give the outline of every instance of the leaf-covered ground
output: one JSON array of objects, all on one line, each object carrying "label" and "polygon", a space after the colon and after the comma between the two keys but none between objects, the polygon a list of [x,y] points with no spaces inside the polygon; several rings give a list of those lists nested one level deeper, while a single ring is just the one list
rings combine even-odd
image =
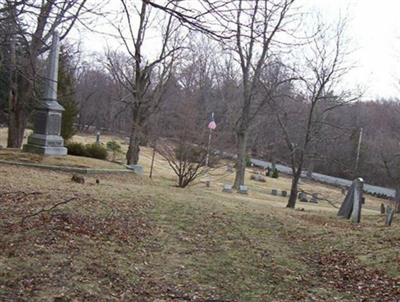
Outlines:
[{"label": "leaf-covered ground", "polygon": [[[333,211],[305,207],[305,211],[284,209],[284,199],[276,201],[269,195],[243,197],[238,194],[223,194],[218,187],[205,188],[202,184],[183,190],[175,188],[171,179],[163,177],[153,180],[132,175],[101,175],[97,185],[95,176],[87,177],[84,185],[71,182],[71,174],[0,165],[0,301],[259,301],[396,301],[400,299],[400,220],[396,216],[392,228],[384,227],[384,218],[372,210],[363,216],[361,225],[352,225],[347,221],[338,219]],[[369,205],[367,196],[367,206],[373,209],[380,205]]]}]

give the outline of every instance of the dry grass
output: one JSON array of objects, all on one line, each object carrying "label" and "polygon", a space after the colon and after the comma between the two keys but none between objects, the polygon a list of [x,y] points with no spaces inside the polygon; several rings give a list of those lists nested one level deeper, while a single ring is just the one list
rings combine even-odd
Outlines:
[{"label": "dry grass", "polygon": [[[393,301],[399,285],[400,267],[400,221],[397,216],[391,228],[384,227],[382,218],[377,210],[381,201],[368,196],[361,225],[354,225],[336,217],[336,210],[326,202],[315,204],[298,204],[304,211],[285,209],[286,198],[270,195],[271,188],[288,190],[291,180],[283,176],[278,179],[268,178],[266,184],[248,180],[249,195],[221,193],[222,184],[234,180],[223,167],[212,172],[210,189],[200,181],[185,190],[174,187],[174,177],[163,160],[157,156],[153,180],[132,175],[104,175],[87,177],[84,185],[72,183],[70,174],[0,165],[0,301],[54,301],[62,301],[361,301],[357,287],[370,286],[371,280],[364,280],[356,271],[366,270],[365,276],[370,278],[377,268],[379,279],[365,301],[375,301],[373,295],[383,289],[392,294],[392,300],[383,297],[381,301]],[[306,191],[317,192],[338,203],[344,198],[338,189],[305,181],[302,186]],[[72,197],[76,198],[67,204],[27,219],[21,226],[21,218]],[[148,173],[151,150],[143,147],[140,162]],[[345,286],[336,280],[349,278]],[[85,142],[94,138],[80,136]]]}]

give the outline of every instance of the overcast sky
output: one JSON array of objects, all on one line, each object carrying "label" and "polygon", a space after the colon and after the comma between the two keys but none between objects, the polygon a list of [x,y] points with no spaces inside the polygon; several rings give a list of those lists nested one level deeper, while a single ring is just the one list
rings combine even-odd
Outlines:
[{"label": "overcast sky", "polygon": [[[320,11],[325,18],[336,18],[340,15],[346,15],[350,18],[350,23],[347,34],[350,39],[351,37],[352,44],[350,48],[354,50],[351,60],[356,66],[348,76],[346,82],[353,86],[360,85],[365,89],[365,98],[368,99],[380,97],[395,97],[400,96],[400,85],[396,85],[400,78],[400,0],[298,0],[300,5],[307,9]],[[81,37],[84,37],[83,49],[89,51],[93,50],[102,51],[106,45],[106,40],[110,42],[109,38],[94,34],[83,34],[81,31]],[[117,3],[119,0],[111,0],[110,3]],[[98,28],[105,28],[99,24]],[[110,4],[109,9],[114,5]]]}]

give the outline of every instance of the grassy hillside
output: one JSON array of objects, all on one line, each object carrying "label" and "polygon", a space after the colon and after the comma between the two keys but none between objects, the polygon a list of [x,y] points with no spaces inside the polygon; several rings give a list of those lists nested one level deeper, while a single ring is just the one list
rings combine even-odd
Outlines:
[{"label": "grassy hillside", "polygon": [[[335,217],[337,210],[326,201],[318,204],[298,203],[299,210],[285,209],[286,198],[269,195],[272,188],[289,189],[289,178],[267,179],[267,183],[257,183],[247,180],[251,192],[247,195],[221,193],[222,183],[232,181],[233,177],[224,167],[212,172],[212,184],[209,189],[200,181],[186,189],[176,188],[174,178],[165,162],[157,156],[153,180],[133,175],[106,175],[86,177],[85,185],[71,182],[71,175],[66,173],[0,165],[0,301],[11,301],[395,301],[400,295],[400,221],[397,216],[391,228],[383,227],[384,219],[379,213],[380,200],[368,196],[360,226]],[[301,188],[310,192],[319,192],[324,197],[338,204],[344,198],[338,189],[304,181]],[[151,152],[144,147],[140,162],[148,174]]]}]

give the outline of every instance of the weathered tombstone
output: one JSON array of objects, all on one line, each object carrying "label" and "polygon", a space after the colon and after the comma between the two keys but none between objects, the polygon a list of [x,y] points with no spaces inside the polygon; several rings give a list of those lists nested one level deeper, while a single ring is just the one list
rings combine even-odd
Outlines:
[{"label": "weathered tombstone", "polygon": [[64,109],[57,101],[58,62],[59,60],[59,37],[57,31],[53,35],[52,43],[47,65],[47,74],[45,80],[44,91],[44,95],[41,101],[36,105],[34,113],[34,131],[28,138],[27,143],[23,147],[24,151],[48,155],[67,155],[67,148],[64,147],[64,139],[60,136],[61,128],[62,113]]},{"label": "weathered tombstone", "polygon": [[232,193],[232,185],[230,184],[224,184],[223,187],[223,192],[228,193]]},{"label": "weathered tombstone", "polygon": [[98,130],[96,133],[96,145],[99,145],[100,143],[100,133]]},{"label": "weathered tombstone", "polygon": [[386,211],[385,226],[391,226],[394,214],[394,210],[391,207],[387,206]]},{"label": "weathered tombstone", "polygon": [[353,223],[359,223],[361,219],[361,212],[363,196],[363,186],[364,182],[362,178],[358,178],[354,180],[338,212],[337,216],[343,217],[347,219],[351,219]]},{"label": "weathered tombstone", "polygon": [[301,202],[308,202],[307,196],[306,193],[302,192],[300,192],[298,196],[298,198],[300,201]]},{"label": "weathered tombstone", "polygon": [[361,217],[361,211],[363,202],[363,184],[364,182],[362,178],[359,178],[355,180],[354,194],[353,197],[354,197],[353,202],[353,208],[351,216],[351,219],[353,223],[360,223]]},{"label": "weathered tombstone", "polygon": [[278,194],[278,190],[274,189],[272,189],[271,194],[275,196],[279,195]]},{"label": "weathered tombstone", "polygon": [[210,183],[211,185],[210,180],[207,180],[205,181],[206,187],[210,187]]},{"label": "weathered tombstone", "polygon": [[355,187],[354,181],[348,190],[344,200],[339,210],[337,215],[341,217],[348,219],[350,218],[353,207],[353,203],[354,185]]},{"label": "weathered tombstone", "polygon": [[239,189],[239,193],[244,194],[248,194],[248,190],[247,186],[241,185],[240,185]]},{"label": "weathered tombstone", "polygon": [[341,190],[342,195],[346,195],[346,188],[344,187],[342,187]]},{"label": "weathered tombstone", "polygon": [[281,195],[284,197],[287,197],[287,191],[281,191]]},{"label": "weathered tombstone", "polygon": [[142,166],[137,164],[135,165],[127,165],[126,167],[131,170],[133,170],[134,173],[138,175],[143,175],[144,171]]},{"label": "weathered tombstone", "polygon": [[380,211],[382,215],[385,214],[385,205],[382,203],[381,202]]},{"label": "weathered tombstone", "polygon": [[310,202],[313,203],[318,203],[318,193],[312,193],[311,199]]}]

